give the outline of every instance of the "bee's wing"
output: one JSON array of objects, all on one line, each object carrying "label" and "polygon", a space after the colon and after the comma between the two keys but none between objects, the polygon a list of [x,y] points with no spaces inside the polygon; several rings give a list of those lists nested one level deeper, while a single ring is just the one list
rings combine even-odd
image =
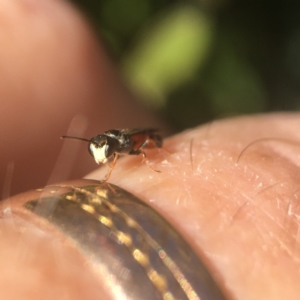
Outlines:
[{"label": "bee's wing", "polygon": [[129,135],[142,134],[149,134],[154,133],[159,131],[159,129],[147,128],[138,128],[130,129],[129,128],[120,130],[123,134]]}]

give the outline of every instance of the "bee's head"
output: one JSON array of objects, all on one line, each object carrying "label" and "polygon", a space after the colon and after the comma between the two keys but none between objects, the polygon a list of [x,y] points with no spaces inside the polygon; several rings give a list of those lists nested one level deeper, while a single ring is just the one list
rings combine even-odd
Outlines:
[{"label": "bee's head", "polygon": [[118,144],[117,140],[104,134],[95,137],[89,140],[84,138],[69,136],[63,136],[60,138],[65,139],[65,138],[70,139],[79,140],[81,141],[88,142],[88,149],[89,153],[93,156],[97,164],[106,163],[111,157],[115,152]]},{"label": "bee's head", "polygon": [[94,158],[97,164],[106,163],[110,157],[114,154],[115,150],[116,150],[117,142],[115,139],[103,134],[95,137],[90,140],[88,148],[89,152]]}]

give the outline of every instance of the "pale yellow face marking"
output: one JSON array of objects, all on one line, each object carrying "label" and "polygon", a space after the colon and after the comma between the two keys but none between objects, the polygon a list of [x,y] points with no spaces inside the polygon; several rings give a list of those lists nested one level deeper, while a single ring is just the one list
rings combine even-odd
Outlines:
[{"label": "pale yellow face marking", "polygon": [[90,149],[93,154],[95,160],[97,164],[106,163],[108,160],[105,154],[106,145],[105,145],[101,147],[97,147],[93,144],[90,144]]}]

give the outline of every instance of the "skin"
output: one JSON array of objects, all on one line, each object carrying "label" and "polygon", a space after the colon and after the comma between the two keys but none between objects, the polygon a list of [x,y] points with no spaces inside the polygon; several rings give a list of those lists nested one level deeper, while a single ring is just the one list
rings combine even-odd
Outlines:
[{"label": "skin", "polygon": [[[300,290],[299,283],[300,259],[299,234],[299,147],[285,142],[272,141],[255,143],[245,151],[237,164],[237,160],[242,150],[253,141],[265,137],[285,138],[300,144],[299,123],[299,114],[275,114],[269,115],[248,116],[219,121],[165,139],[164,150],[153,150],[146,152],[152,167],[162,172],[158,174],[141,162],[141,157],[124,157],[118,163],[109,181],[132,192],[158,210],[190,243],[198,254],[204,259],[222,287],[232,299],[298,299]],[[15,1],[1,0],[0,17],[4,24],[1,28],[1,81],[0,96],[2,100],[1,119],[1,170],[7,170],[2,176],[4,196],[46,184],[49,173],[52,181],[60,181],[71,177],[64,171],[67,167],[72,177],[81,177],[96,167],[85,146],[79,151],[77,158],[51,174],[61,147],[61,141],[55,139],[66,132],[73,117],[79,114],[84,117],[75,118],[75,132],[81,132],[86,125],[84,136],[93,136],[108,128],[142,126],[164,126],[137,104],[122,83],[101,47],[96,41],[85,21],[72,7],[61,1],[31,0]],[[43,231],[33,222],[27,222],[12,214],[11,218],[0,219],[0,299],[96,299],[95,294],[107,298],[101,281],[69,243],[50,228]],[[86,178],[102,180],[108,169],[101,168],[89,174]],[[69,150],[75,147],[72,143]]]}]

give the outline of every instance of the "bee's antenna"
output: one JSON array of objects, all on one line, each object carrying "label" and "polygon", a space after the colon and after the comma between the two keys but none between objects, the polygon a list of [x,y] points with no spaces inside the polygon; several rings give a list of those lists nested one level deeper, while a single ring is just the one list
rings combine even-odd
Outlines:
[{"label": "bee's antenna", "polygon": [[69,136],[62,136],[59,138],[63,139],[67,138],[70,139],[83,141],[91,143],[90,142],[90,140],[84,138]]}]

